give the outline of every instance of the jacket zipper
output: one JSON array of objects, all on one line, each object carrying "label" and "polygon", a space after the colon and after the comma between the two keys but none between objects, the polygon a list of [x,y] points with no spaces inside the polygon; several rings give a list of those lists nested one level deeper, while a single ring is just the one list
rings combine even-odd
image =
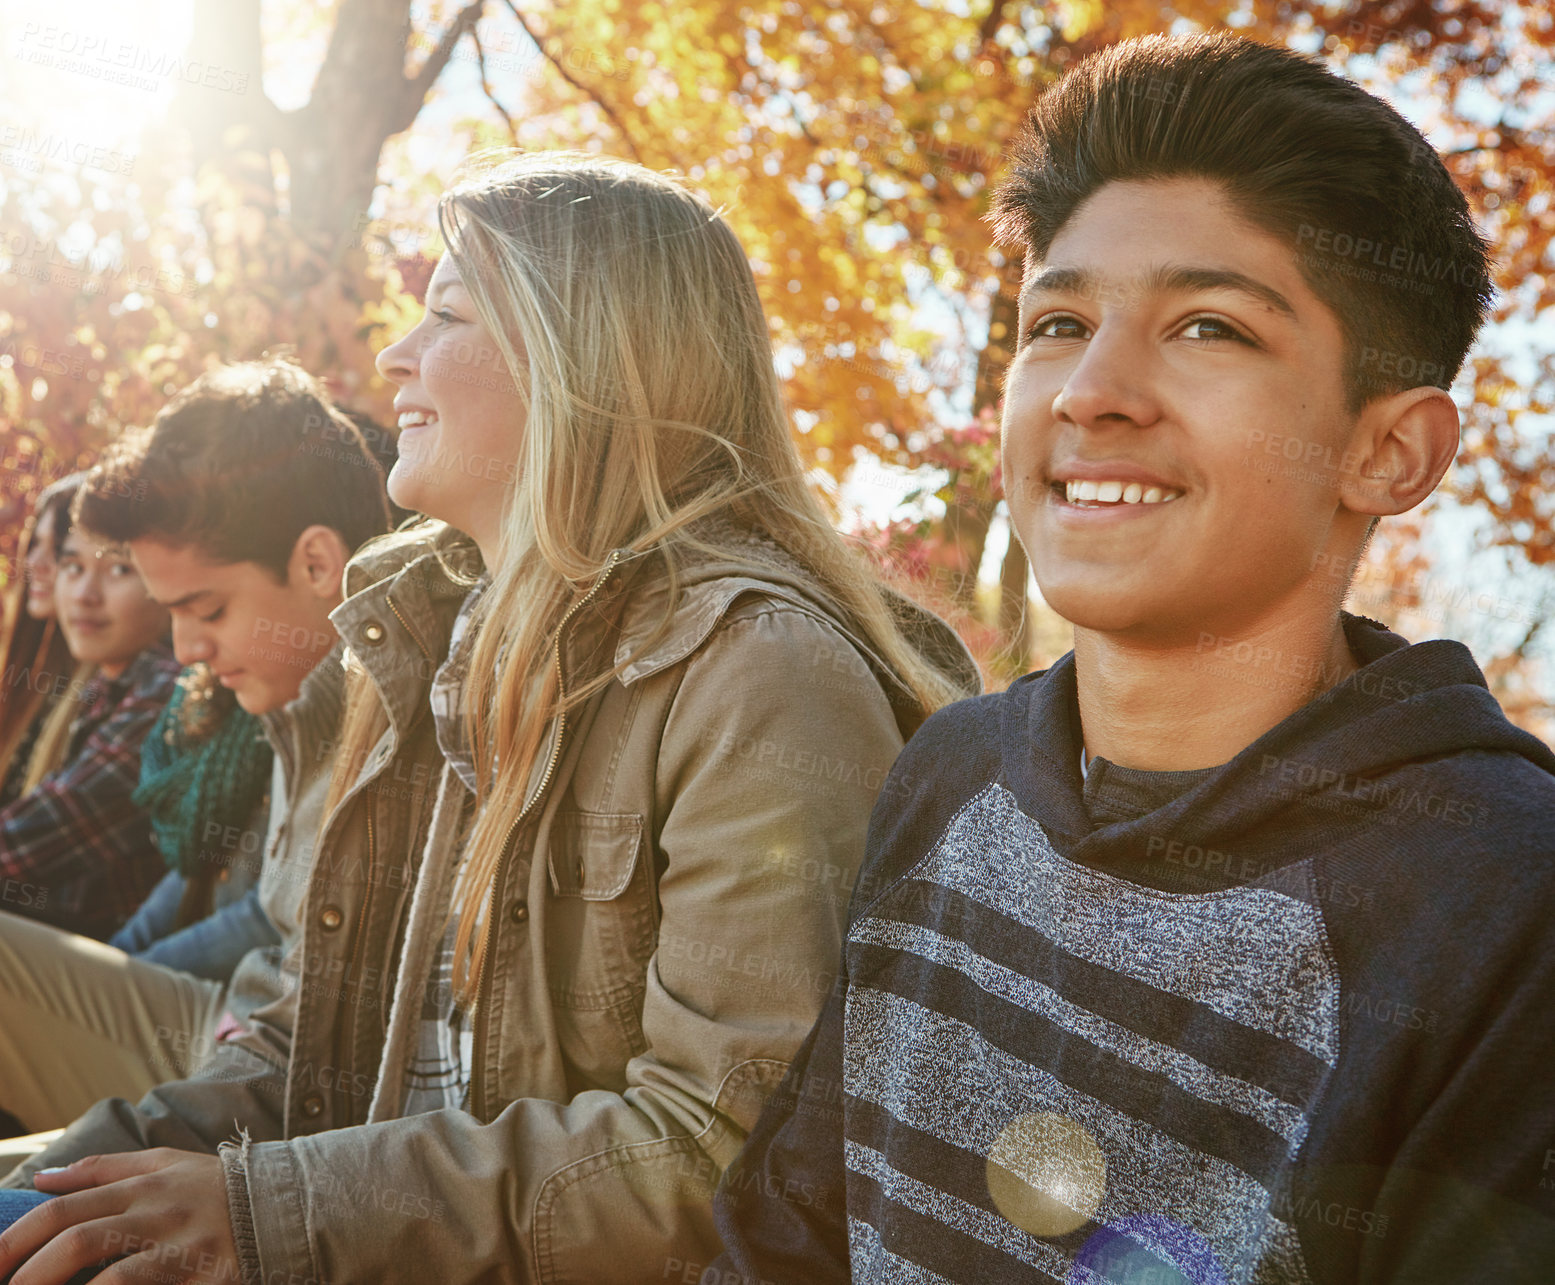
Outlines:
[{"label": "jacket zipper", "polygon": [[[356,979],[357,995],[352,1022],[343,1023],[338,1035],[351,1039],[351,1048],[337,1048],[337,1065],[355,1067],[354,1040],[357,1020],[363,1004],[360,987],[364,968],[359,969],[359,964],[364,964],[366,948],[365,928],[374,888],[373,870],[376,856],[376,846],[372,799],[367,799],[365,803],[367,842],[366,886],[352,944],[350,977]],[[391,597],[385,594],[385,602],[427,660],[432,660],[431,655],[418,634],[410,626]],[[381,1012],[383,997],[381,993],[379,1007]],[[354,1110],[352,1123],[358,1122]]]},{"label": "jacket zipper", "polygon": [[[484,1085],[482,1071],[487,1033],[482,1002],[495,966],[491,942],[495,930],[497,892],[501,885],[514,840],[521,825],[549,786],[560,758],[567,714],[564,709],[558,712],[551,753],[541,780],[533,794],[527,799],[505,835],[489,893],[482,939],[482,966],[473,1006],[472,1059],[470,1074],[469,1105],[478,1119],[485,1119]],[[569,608],[558,625],[553,653],[558,689],[558,703],[565,700],[565,677],[562,664],[562,646],[566,628],[574,616],[592,600],[613,572],[620,558],[620,550],[613,549],[602,572],[586,594]]]},{"label": "jacket zipper", "polygon": [[421,651],[424,657],[429,661],[433,659],[429,650],[423,642],[419,635],[410,625],[403,615],[390,595],[386,594],[385,601],[390,610]]}]

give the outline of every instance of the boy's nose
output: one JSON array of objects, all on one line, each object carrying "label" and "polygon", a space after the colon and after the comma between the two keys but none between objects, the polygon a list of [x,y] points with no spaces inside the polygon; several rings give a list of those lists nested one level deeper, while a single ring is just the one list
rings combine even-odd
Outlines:
[{"label": "boy's nose", "polygon": [[1142,369],[1146,357],[1120,335],[1108,335],[1100,331],[1088,342],[1083,357],[1070,371],[1052,404],[1054,418],[1089,427],[1102,423],[1127,421],[1141,427],[1152,423],[1159,417],[1159,409],[1148,389],[1147,377]]},{"label": "boy's nose", "polygon": [[172,637],[175,657],[181,665],[187,666],[208,661],[214,654],[214,647],[207,636],[191,621],[175,616],[172,626]]}]

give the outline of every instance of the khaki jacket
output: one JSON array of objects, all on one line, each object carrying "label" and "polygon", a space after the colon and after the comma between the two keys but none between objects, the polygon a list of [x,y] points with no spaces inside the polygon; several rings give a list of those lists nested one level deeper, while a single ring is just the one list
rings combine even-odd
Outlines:
[{"label": "khaki jacket", "polygon": [[[620,677],[552,726],[488,902],[491,936],[476,1014],[470,1109],[399,1116],[429,972],[448,920],[460,830],[472,800],[438,752],[427,695],[467,585],[444,565],[460,551],[444,528],[404,533],[353,559],[335,624],[382,697],[390,725],[321,831],[288,984],[196,1078],[153,1091],[137,1108],[100,1105],[38,1163],[105,1150],[170,1144],[208,1151],[245,1125],[247,1138],[223,1149],[233,1223],[247,1279],[271,1281],[664,1281],[717,1256],[711,1192],[822,1007],[840,953],[844,916],[875,795],[903,742],[921,719],[910,698],[798,568],[761,543],[739,562],[690,568],[664,630],[667,591],[657,559],[620,554],[562,628],[555,659],[567,688],[630,657]],[[974,691],[977,670],[946,625],[907,608],[924,651]],[[827,1201],[841,1192],[794,1192],[793,1199]]]}]

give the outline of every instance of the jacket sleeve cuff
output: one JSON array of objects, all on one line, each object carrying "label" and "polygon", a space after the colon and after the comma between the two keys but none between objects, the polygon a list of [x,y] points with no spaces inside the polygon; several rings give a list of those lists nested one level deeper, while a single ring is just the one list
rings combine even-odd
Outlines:
[{"label": "jacket sleeve cuff", "polygon": [[242,1285],[261,1285],[262,1273],[253,1222],[252,1206],[248,1187],[247,1162],[250,1143],[245,1129],[239,1142],[223,1142],[218,1149],[223,1165],[231,1228],[236,1249]]}]

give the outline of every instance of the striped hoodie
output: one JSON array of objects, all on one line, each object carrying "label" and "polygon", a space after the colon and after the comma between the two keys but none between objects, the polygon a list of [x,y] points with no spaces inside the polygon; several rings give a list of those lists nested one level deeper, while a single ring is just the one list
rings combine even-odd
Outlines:
[{"label": "striped hoodie", "polygon": [[1555,755],[1505,720],[1466,649],[1444,640],[1411,646],[1373,622],[1344,617],[1360,670],[1218,767],[1195,773],[1130,773],[1098,760],[1083,779],[1073,660],[941,712],[906,747],[877,800],[837,983],[819,1020],[719,1191],[716,1216],[728,1253],[704,1275],[704,1285],[817,1285],[828,1281],[1203,1285],[1279,1282],[1546,1282],[1555,1280],[1555,823]]}]

